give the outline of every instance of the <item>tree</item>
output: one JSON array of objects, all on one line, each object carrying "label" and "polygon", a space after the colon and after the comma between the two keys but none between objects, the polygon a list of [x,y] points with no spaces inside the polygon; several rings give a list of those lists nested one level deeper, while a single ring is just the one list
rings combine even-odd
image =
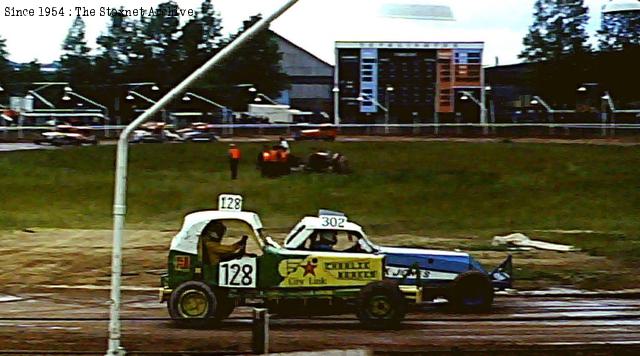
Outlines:
[{"label": "tree", "polygon": [[30,62],[26,64],[24,64],[16,74],[18,81],[25,83],[46,81],[46,78],[41,69],[41,64],[35,59]]},{"label": "tree", "polygon": [[0,37],[0,85],[1,85],[11,80],[11,76],[13,72],[12,67],[8,59],[8,53],[6,49],[6,40]]},{"label": "tree", "polygon": [[145,25],[143,32],[147,39],[145,40],[146,52],[151,55],[145,58],[146,73],[151,74],[154,80],[163,83],[173,84],[176,78],[173,69],[180,64],[179,42],[178,41],[179,33],[180,17],[177,10],[179,6],[173,1],[169,1],[164,3],[159,4],[156,12],[149,18]]},{"label": "tree", "polygon": [[90,83],[95,81],[92,77],[92,63],[90,55],[89,57],[90,48],[87,46],[85,38],[85,24],[81,17],[77,15],[63,43],[63,53],[61,57],[61,72],[63,79],[75,84]]},{"label": "tree", "polygon": [[[281,91],[289,88],[289,78],[282,70],[280,63],[282,57],[276,40],[270,31],[264,30],[259,33],[234,52],[233,56],[225,61],[212,72],[213,77],[208,78],[208,83],[224,83],[232,87],[242,83],[251,83],[262,93],[274,98],[278,97]],[[218,95],[225,96],[230,104],[237,108],[246,108],[247,98],[243,95],[238,95],[238,89],[234,90],[227,88]],[[243,27],[234,35],[225,41],[226,46],[262,18],[259,14],[245,21]]]},{"label": "tree", "polygon": [[583,54],[591,50],[586,29],[589,18],[588,9],[584,4],[584,0],[536,0],[534,7],[534,21],[523,41],[524,49],[518,57],[531,61],[541,61],[558,59],[566,55]]},{"label": "tree", "polygon": [[115,83],[119,82],[121,77],[131,62],[136,56],[132,50],[132,45],[135,41],[136,31],[137,25],[135,20],[118,13],[111,17],[111,21],[106,34],[102,34],[97,38],[98,52],[95,59],[96,73],[110,83]]},{"label": "tree", "polygon": [[621,50],[634,46],[640,46],[640,12],[634,11],[623,12],[603,14],[601,28],[598,32],[600,49],[604,51]]},{"label": "tree", "polygon": [[179,42],[179,46],[181,65],[178,69],[178,73],[183,77],[200,66],[215,54],[217,50],[222,37],[221,28],[221,20],[220,16],[215,10],[210,0],[204,0],[201,6],[201,11],[193,18],[186,23],[181,29],[182,35]]}]

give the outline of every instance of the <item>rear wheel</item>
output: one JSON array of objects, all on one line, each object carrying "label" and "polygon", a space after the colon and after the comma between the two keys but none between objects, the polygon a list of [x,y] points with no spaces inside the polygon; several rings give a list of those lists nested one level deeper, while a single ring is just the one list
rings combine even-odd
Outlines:
[{"label": "rear wheel", "polygon": [[458,276],[453,282],[448,298],[450,304],[453,309],[466,312],[476,312],[489,310],[493,302],[494,294],[493,287],[488,276],[480,271],[468,271]]},{"label": "rear wheel", "polygon": [[407,310],[407,303],[396,281],[385,280],[370,283],[363,288],[359,294],[357,310],[357,316],[361,323],[365,326],[372,329],[388,329],[398,327],[404,318]]},{"label": "rear wheel", "polygon": [[203,326],[212,321],[216,313],[218,304],[216,296],[206,284],[196,281],[190,281],[182,284],[173,291],[170,297],[168,305],[170,315],[172,319],[182,325],[194,327]]}]

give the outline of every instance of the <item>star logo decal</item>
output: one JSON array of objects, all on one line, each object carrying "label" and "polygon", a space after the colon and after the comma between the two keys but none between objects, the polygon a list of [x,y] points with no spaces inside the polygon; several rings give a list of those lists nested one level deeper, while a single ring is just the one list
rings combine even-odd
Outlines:
[{"label": "star logo decal", "polygon": [[316,269],[317,265],[312,264],[309,260],[306,265],[301,265],[302,268],[304,268],[304,272],[303,277],[307,275],[307,274],[311,274],[314,276],[316,276],[315,271],[315,267]]}]

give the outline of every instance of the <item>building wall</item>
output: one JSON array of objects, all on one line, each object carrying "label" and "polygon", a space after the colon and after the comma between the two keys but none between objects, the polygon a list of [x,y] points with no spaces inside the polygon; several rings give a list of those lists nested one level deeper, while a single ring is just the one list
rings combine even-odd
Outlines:
[{"label": "building wall", "polygon": [[[294,109],[316,113],[325,112],[332,116],[333,112],[333,98],[332,94],[333,82],[333,66],[323,61],[279,35],[274,33],[277,40],[282,57],[281,65],[284,72],[290,77],[291,87],[278,101],[289,105]],[[279,100],[287,98],[289,100]]]},{"label": "building wall", "polygon": [[339,107],[341,120],[346,123],[382,123],[388,118],[391,123],[401,123],[445,121],[452,118],[457,111],[470,120],[478,120],[478,109],[467,103],[459,103],[460,91],[471,91],[477,98],[481,97],[483,79],[481,74],[483,44],[479,42],[464,43],[410,42],[336,42],[338,80],[340,92],[340,103]]}]

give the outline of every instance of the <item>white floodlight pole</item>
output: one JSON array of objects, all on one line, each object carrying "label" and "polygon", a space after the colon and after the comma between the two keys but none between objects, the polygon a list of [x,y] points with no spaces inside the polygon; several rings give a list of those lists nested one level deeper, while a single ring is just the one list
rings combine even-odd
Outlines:
[{"label": "white floodlight pole", "polygon": [[50,102],[34,90],[31,90],[27,93],[37,98],[52,109],[56,107]]},{"label": "white floodlight pole", "polygon": [[265,99],[271,103],[273,105],[280,105],[280,104],[265,94],[262,93],[258,93],[257,96]]},{"label": "white floodlight pole", "polygon": [[[340,90],[337,86],[332,89],[333,94],[334,106],[334,125],[338,126],[339,124],[340,126],[339,107],[339,94]],[[337,62],[336,65],[337,67]]]},{"label": "white floodlight pole", "polygon": [[136,96],[148,102],[148,103],[155,104],[158,102],[156,101],[155,101],[133,90],[129,90],[129,94]]},{"label": "white floodlight pole", "polygon": [[228,109],[227,107],[216,102],[212,100],[206,98],[197,94],[195,94],[191,92],[187,92],[186,94],[185,92],[185,96],[189,96],[193,97],[210,104],[219,108],[223,110]]},{"label": "white floodlight pole", "polygon": [[109,113],[108,109],[106,106],[99,103],[93,100],[72,91],[66,93],[69,95],[72,95],[85,101],[104,110],[105,116],[107,119],[109,115]]},{"label": "white floodlight pole", "polygon": [[68,95],[72,95],[91,104],[100,108],[104,111],[104,118],[103,123],[104,127],[105,137],[109,137],[109,131],[108,127],[109,123],[104,121],[109,120],[109,112],[107,107],[97,102],[79,94],[72,91],[67,91],[66,94]]},{"label": "white floodlight pole", "polygon": [[128,137],[135,129],[180,95],[194,82],[200,78],[215,65],[228,56],[239,47],[269,25],[273,21],[283,14],[299,0],[288,0],[272,14],[264,18],[242,34],[234,41],[223,49],[165,95],[156,103],[126,127],[121,134],[118,141],[116,163],[114,200],[113,211],[113,238],[110,312],[109,333],[107,356],[121,356],[125,353],[120,341],[121,336],[120,311],[120,298],[122,263],[122,239],[126,207],[127,166],[128,154]]},{"label": "white floodlight pole", "polygon": [[[471,99],[475,104],[479,106],[481,110],[480,117],[480,122],[483,126],[485,131],[486,129],[486,123],[487,111],[484,100],[481,101],[476,98],[471,92],[467,91],[461,91],[462,94],[465,95]],[[483,85],[482,89],[483,97],[484,99],[484,91],[485,89]]]},{"label": "white floodlight pole", "polygon": [[[385,134],[389,134],[389,111],[388,107],[384,106],[371,96],[367,94],[363,93],[360,93],[360,95],[357,99],[357,100],[362,102],[366,98],[374,103],[374,104],[385,112]],[[386,95],[390,94],[388,93],[388,91]]]},{"label": "white floodlight pole", "polygon": [[[214,106],[222,110],[222,123],[225,124],[228,122],[227,117],[229,112],[233,112],[229,108],[214,101],[206,98],[197,94],[191,92],[187,92],[184,96],[188,98],[190,96],[205,102]],[[225,134],[228,130],[226,127],[223,127],[223,134]]]}]

